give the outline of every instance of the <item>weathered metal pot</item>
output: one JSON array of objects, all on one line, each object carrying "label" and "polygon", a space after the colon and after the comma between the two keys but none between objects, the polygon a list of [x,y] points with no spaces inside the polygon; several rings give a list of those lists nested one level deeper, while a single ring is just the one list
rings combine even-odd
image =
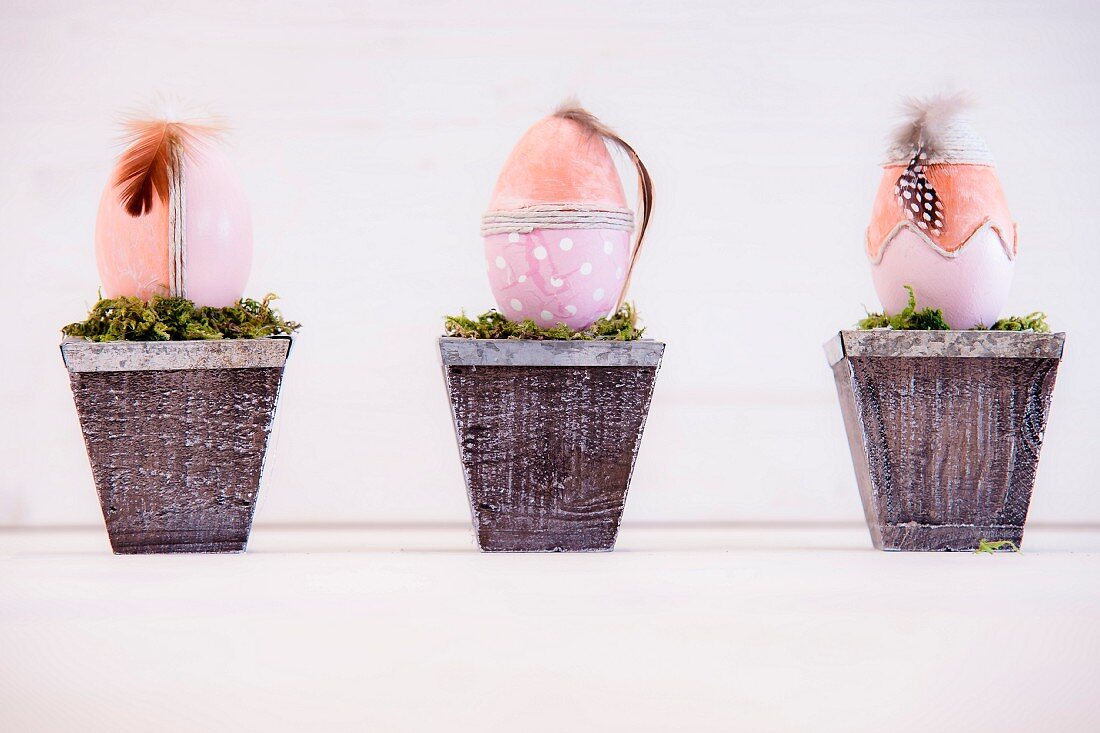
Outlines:
[{"label": "weathered metal pot", "polygon": [[613,549],[664,346],[658,341],[538,341],[443,338],[439,342],[445,379],[476,536],[482,551],[608,551]]},{"label": "weathered metal pot", "polygon": [[116,554],[203,552],[241,552],[246,549],[269,434],[291,338],[275,337],[268,339],[166,342],[92,342],[70,338],[61,345],[111,546]]},{"label": "weathered metal pot", "polygon": [[824,346],[833,372],[866,518],[875,548],[886,550],[958,551],[977,549],[980,540],[1008,540],[1020,545],[1065,335],[990,331],[870,331],[842,331]]}]

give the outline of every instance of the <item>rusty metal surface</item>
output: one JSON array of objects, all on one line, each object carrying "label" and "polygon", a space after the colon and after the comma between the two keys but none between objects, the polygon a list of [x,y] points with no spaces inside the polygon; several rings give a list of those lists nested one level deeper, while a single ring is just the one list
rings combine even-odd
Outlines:
[{"label": "rusty metal surface", "polygon": [[444,365],[444,372],[475,531],[482,551],[605,551],[613,549],[652,394],[658,366],[638,367],[561,366],[553,367]]},{"label": "rusty metal surface", "polygon": [[883,550],[968,550],[976,548],[980,539],[1021,541],[1059,362],[1058,358],[1033,358],[1034,339],[1020,339],[1020,357],[1010,357],[1006,341],[998,344],[998,357],[951,356],[846,356],[832,366],[861,496],[874,545]]}]

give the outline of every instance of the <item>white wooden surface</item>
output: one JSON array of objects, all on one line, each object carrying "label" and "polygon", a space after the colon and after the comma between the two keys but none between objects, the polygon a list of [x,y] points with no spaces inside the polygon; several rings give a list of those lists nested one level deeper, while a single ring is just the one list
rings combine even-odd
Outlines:
[{"label": "white wooden surface", "polygon": [[312,530],[257,527],[247,556],[113,557],[102,531],[0,532],[0,730],[9,731],[410,731],[767,731],[1081,733],[1100,730],[1095,670],[1100,647],[1099,532],[1035,526],[1021,555],[931,555],[874,553],[862,525],[788,526],[719,525],[685,526],[626,525],[616,553],[600,555],[479,555],[466,525],[446,524]]},{"label": "white wooden surface", "polygon": [[307,324],[288,367],[260,508],[262,521],[465,520],[467,510],[435,351],[443,314],[491,306],[477,227],[497,173],[514,142],[531,123],[573,92],[644,154],[656,180],[657,204],[649,244],[632,291],[654,337],[669,343],[628,505],[628,519],[860,519],[859,504],[822,341],[877,305],[861,244],[879,174],[877,166],[898,97],[954,84],[977,92],[976,123],[995,155],[1022,241],[1010,311],[1044,308],[1068,338],[1031,518],[1100,521],[1100,453],[1093,448],[1100,429],[1100,337],[1094,297],[1100,254],[1094,231],[1100,105],[1100,6],[1090,2],[995,1],[851,2],[496,0],[481,2],[78,2],[74,0],[4,0],[0,8],[0,314],[19,314],[0,361],[0,525],[97,524],[99,512],[57,344],[59,326],[84,314],[98,287],[91,246],[96,205],[116,153],[116,114],[161,92],[212,108],[232,120],[229,152],[253,204],[257,252],[249,292],[279,292],[286,315]]}]

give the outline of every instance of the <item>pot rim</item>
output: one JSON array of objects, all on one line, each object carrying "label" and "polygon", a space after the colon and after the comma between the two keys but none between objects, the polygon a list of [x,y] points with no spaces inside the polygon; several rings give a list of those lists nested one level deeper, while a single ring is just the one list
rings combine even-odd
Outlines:
[{"label": "pot rim", "polygon": [[659,367],[666,343],[650,339],[641,339],[630,341],[600,340],[536,340],[514,339],[476,339],[442,336],[438,340],[443,366],[530,366],[553,367]]},{"label": "pot rim", "polygon": [[276,335],[258,339],[232,339],[177,341],[123,341],[95,342],[80,338],[65,338],[59,346],[64,363],[70,373],[91,372],[155,371],[207,369],[283,368],[295,337],[287,335]]},{"label": "pot rim", "polygon": [[830,367],[848,357],[903,357],[918,358],[941,357],[972,358],[1037,358],[1062,359],[1066,332],[1044,333],[1009,331],[927,331],[876,329],[842,330],[826,342],[823,346]]}]

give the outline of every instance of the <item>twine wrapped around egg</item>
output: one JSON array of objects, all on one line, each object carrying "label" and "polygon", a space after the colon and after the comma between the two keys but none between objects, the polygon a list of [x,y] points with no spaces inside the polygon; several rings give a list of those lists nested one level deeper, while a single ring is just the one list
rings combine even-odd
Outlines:
[{"label": "twine wrapped around egg", "polygon": [[599,228],[632,231],[634,227],[634,212],[629,209],[587,209],[577,204],[545,204],[528,206],[517,210],[491,211],[482,216],[481,235],[518,232],[528,233],[537,228],[566,229],[581,228]]},{"label": "twine wrapped around egg", "polygon": [[[490,282],[499,307],[512,320],[530,319],[545,327],[561,322],[576,329],[586,328],[598,318],[617,311],[624,302],[653,209],[653,183],[648,171],[633,147],[581,107],[569,103],[528,130],[512,152],[499,177],[482,224]],[[627,207],[622,184],[608,150],[609,143],[626,153],[637,171],[641,213],[636,227],[634,212]],[[629,236],[636,228],[637,235],[632,245]]]},{"label": "twine wrapped around egg", "polygon": [[919,153],[923,153],[926,164],[959,164],[994,165],[994,159],[984,140],[980,137],[965,113],[972,103],[967,95],[960,94],[934,96],[927,99],[907,99],[903,104],[904,122],[897,127],[891,140],[883,166],[904,165]]},{"label": "twine wrapped around egg", "polygon": [[216,120],[180,120],[133,118],[126,120],[126,148],[101,198],[96,226],[97,265],[107,297],[137,297],[147,301],[155,295],[187,298],[201,305],[220,307],[232,305],[243,293],[251,265],[252,231],[248,205],[233,169],[216,144],[225,128]]}]

